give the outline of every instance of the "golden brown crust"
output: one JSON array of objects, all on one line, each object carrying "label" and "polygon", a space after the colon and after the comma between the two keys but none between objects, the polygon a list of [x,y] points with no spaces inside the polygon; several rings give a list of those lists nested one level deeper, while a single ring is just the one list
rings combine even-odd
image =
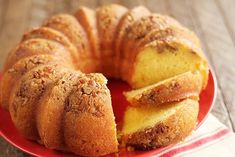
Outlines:
[{"label": "golden brown crust", "polygon": [[150,12],[146,7],[142,6],[138,6],[128,11],[121,19],[117,27],[116,32],[117,33],[116,38],[115,49],[115,53],[119,53],[119,51],[122,51],[122,44],[123,37],[134,22],[139,19],[146,16],[150,15]]},{"label": "golden brown crust", "polygon": [[126,34],[124,38],[125,40],[122,42],[126,43],[124,47],[123,53],[122,55],[126,58],[128,58],[129,52],[135,44],[136,43],[137,43],[145,37],[149,32],[149,30],[157,29],[161,29],[172,26],[178,27],[182,27],[181,26],[177,21],[170,17],[159,14],[151,14],[151,15],[143,17],[133,23],[131,27],[128,29]]},{"label": "golden brown crust", "polygon": [[63,77],[54,83],[49,86],[48,87],[39,102],[38,105],[36,113],[36,117],[37,127],[41,140],[42,144],[46,146],[47,148],[61,150],[67,150],[64,140],[63,120],[65,103],[67,97],[73,88],[79,77],[83,77],[82,73],[78,71],[67,71],[69,72],[65,73]]},{"label": "golden brown crust", "polygon": [[182,140],[190,134],[193,130],[197,123],[197,119],[199,107],[199,105],[197,101],[187,99],[182,101],[186,102],[185,103],[182,107],[178,108],[175,113],[164,120],[160,122],[156,123],[156,125],[151,127],[143,128],[143,129],[128,135],[124,135],[122,139],[124,143],[128,146],[132,146],[136,149],[143,150],[149,150],[157,148],[162,147],[182,141]]},{"label": "golden brown crust", "polygon": [[12,51],[8,56],[5,63],[3,72],[5,72],[10,68],[18,61],[23,58],[28,57],[33,55],[42,54],[47,54],[54,55],[57,57],[61,58],[61,60],[64,60],[73,67],[71,55],[69,51],[62,45],[54,41],[49,40],[45,39],[31,39],[21,43],[15,48]]},{"label": "golden brown crust", "polygon": [[97,25],[99,39],[101,58],[106,62],[102,62],[102,73],[106,74],[104,75],[112,78],[115,74],[114,73],[114,63],[113,65],[114,56],[115,52],[113,50],[113,46],[115,39],[115,31],[119,22],[121,18],[127,11],[128,10],[124,7],[116,4],[110,4],[112,5],[103,6],[97,9],[96,11]]},{"label": "golden brown crust", "polygon": [[64,66],[60,66],[57,64],[49,64],[45,65],[41,65],[36,68],[33,69],[24,75],[17,83],[12,91],[12,93],[10,97],[9,108],[9,109],[13,122],[22,135],[29,139],[35,140],[39,140],[40,139],[38,133],[38,131],[36,125],[36,118],[35,114],[37,109],[37,105],[39,100],[48,86],[49,85],[53,83],[62,76],[63,76],[67,69],[66,70]]},{"label": "golden brown crust", "polygon": [[67,49],[71,54],[73,58],[73,63],[75,63],[78,58],[79,58],[77,50],[75,46],[69,40],[65,35],[60,32],[48,27],[38,27],[40,28],[36,28],[24,34],[22,41],[25,41],[30,39],[41,38],[55,41],[61,44],[65,47],[67,48]]},{"label": "golden brown crust", "polygon": [[60,62],[61,65],[63,65],[63,61],[62,61],[58,58],[52,55],[47,55],[39,54],[41,55],[36,55],[28,57],[21,59],[15,64],[14,64],[12,68],[11,68],[5,72],[1,79],[1,96],[0,103],[3,108],[7,110],[8,110],[9,104],[9,100],[12,89],[19,80],[25,73],[38,66],[53,62],[58,63]]},{"label": "golden brown crust", "polygon": [[114,44],[115,60],[115,69],[117,70],[116,75],[119,76],[120,74],[119,69],[120,63],[122,60],[122,58],[119,58],[120,56],[121,51],[123,51],[123,46],[126,44],[122,42],[125,35],[129,28],[134,22],[142,17],[150,15],[150,11],[146,8],[143,6],[139,6],[130,10],[121,18],[119,23],[116,29],[116,35]]},{"label": "golden brown crust", "polygon": [[112,110],[110,93],[106,85],[106,79],[100,74],[89,74],[85,76],[87,77],[82,77],[77,83],[68,98],[67,103],[65,107],[64,128],[64,132],[65,142],[70,150],[75,153],[79,155],[90,156],[98,156],[105,155],[110,153],[117,152],[118,148],[117,147],[118,144],[116,136],[116,129],[113,112]]},{"label": "golden brown crust", "polygon": [[77,19],[86,32],[89,40],[92,52],[92,56],[90,57],[99,58],[100,55],[99,48],[98,33],[96,25],[97,22],[96,19],[95,11],[90,9],[86,7],[80,7],[76,13],[74,15]]},{"label": "golden brown crust", "polygon": [[45,27],[49,27],[54,29],[64,34],[76,47],[80,55],[84,55],[88,53],[88,48],[89,50],[88,43],[85,32],[81,26],[77,21],[76,18],[71,15],[67,14],[59,14],[52,16],[49,20],[48,19],[44,25]]},{"label": "golden brown crust", "polygon": [[205,57],[203,54],[199,40],[197,36],[192,32],[186,28],[182,26],[181,27],[177,26],[170,26],[165,28],[155,29],[151,30],[145,37],[144,39],[137,43],[135,49],[131,52],[134,52],[130,54],[133,55],[129,58],[135,58],[136,55],[139,51],[141,49],[145,46],[149,44],[151,44],[151,42],[158,41],[163,41],[169,38],[175,38],[175,39],[179,38],[179,41],[181,37],[182,39],[180,40],[184,40],[185,44],[192,48],[194,52],[201,56],[202,58],[206,58]]},{"label": "golden brown crust", "polygon": [[168,79],[158,83],[153,87],[144,91],[143,91],[134,97],[131,96],[132,91],[124,93],[125,96],[132,106],[151,105],[159,105],[170,102],[179,101],[183,99],[190,98],[198,99],[200,93],[202,89],[202,78],[200,73],[198,72],[187,72],[185,73]]},{"label": "golden brown crust", "polygon": [[94,60],[93,64],[95,64],[96,70],[97,71],[101,71],[101,66],[100,59],[101,61],[100,53],[98,36],[98,32],[96,24],[97,23],[96,18],[96,16],[95,11],[90,9],[86,7],[80,7],[76,13],[74,15],[77,19],[86,32],[89,42],[91,49],[91,58],[94,58]]},{"label": "golden brown crust", "polygon": [[94,67],[92,63],[93,61],[91,58],[91,52],[89,43],[85,32],[81,25],[80,25],[75,17],[71,15],[67,14],[59,14],[51,17],[44,25],[45,27],[49,27],[54,29],[62,33],[66,36],[67,36],[70,41],[74,44],[77,49],[77,52],[79,56],[79,58],[77,61],[76,67],[83,72],[90,72],[95,71],[95,65]]}]

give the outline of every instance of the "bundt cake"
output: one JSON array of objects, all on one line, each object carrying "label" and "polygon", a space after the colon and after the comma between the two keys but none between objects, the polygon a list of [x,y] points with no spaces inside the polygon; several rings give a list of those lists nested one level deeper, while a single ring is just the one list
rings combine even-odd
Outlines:
[{"label": "bundt cake", "polygon": [[[201,48],[200,42],[196,35],[170,17],[158,14],[153,14],[145,7],[139,6],[129,10],[125,7],[117,4],[111,4],[93,10],[82,6],[74,15],[64,14],[55,15],[50,18],[40,27],[25,33],[21,41],[9,54],[3,68],[3,75],[1,80],[0,103],[2,107],[9,111],[14,125],[22,135],[28,139],[34,140],[48,148],[70,152],[85,156],[99,156],[118,152],[118,146],[130,146],[136,149],[147,150],[165,146],[182,140],[191,133],[197,123],[197,118],[199,107],[198,101],[200,92],[206,87],[208,76],[208,64]],[[129,104],[124,114],[120,129],[116,127],[110,92],[107,86],[107,81],[105,77],[123,80],[128,83],[134,90],[128,91],[124,93]]]}]

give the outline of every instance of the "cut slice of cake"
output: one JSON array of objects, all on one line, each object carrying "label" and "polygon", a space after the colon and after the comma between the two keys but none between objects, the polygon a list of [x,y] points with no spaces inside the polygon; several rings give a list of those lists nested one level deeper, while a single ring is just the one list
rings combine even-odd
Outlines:
[{"label": "cut slice of cake", "polygon": [[192,46],[188,40],[181,36],[173,36],[169,35],[159,40],[154,41],[146,45],[139,50],[136,57],[134,62],[132,68],[130,68],[130,72],[126,73],[127,81],[135,88],[139,88],[147,86],[169,78],[189,71],[199,71],[201,74],[203,82],[203,88],[205,88],[207,84],[208,78],[208,65],[207,61],[205,57],[200,54],[201,50],[196,47]]},{"label": "cut slice of cake", "polygon": [[188,72],[181,74],[162,81],[152,85],[139,89],[126,92],[124,94],[131,105],[135,106],[146,105],[159,105],[165,103],[182,100],[182,99],[189,98],[199,99],[198,97],[200,92],[202,88],[202,78],[200,73],[198,72]]},{"label": "cut slice of cake", "polygon": [[145,16],[137,20],[130,26],[125,35],[123,41],[124,45],[123,46],[123,51],[121,51],[120,58],[122,58],[122,63],[120,67],[121,76],[124,78],[127,78],[126,71],[128,71],[130,64],[131,66],[129,59],[131,55],[132,51],[135,47],[138,42],[144,39],[144,37],[148,34],[150,30],[157,29],[165,28],[170,27],[181,27],[181,25],[175,20],[167,16],[164,16],[160,14],[152,14],[148,16]]},{"label": "cut slice of cake", "polygon": [[137,6],[128,11],[121,19],[117,27],[116,32],[116,39],[114,43],[115,59],[115,65],[116,75],[119,76],[120,74],[120,65],[122,64],[123,58],[120,58],[120,54],[121,54],[126,43],[122,41],[126,41],[125,40],[124,36],[125,38],[126,33],[130,28],[134,22],[143,17],[147,16],[151,14],[149,10],[146,7],[142,6]]},{"label": "cut slice of cake", "polygon": [[148,105],[143,106],[139,107],[128,107],[126,111],[124,116],[124,120],[120,136],[121,136],[121,142],[125,145],[134,147],[135,149],[148,150],[156,148],[165,146],[176,143],[182,140],[190,134],[193,130],[197,123],[197,118],[199,109],[199,105],[197,101],[190,99],[186,99],[179,102],[168,103],[168,104],[158,106]]}]

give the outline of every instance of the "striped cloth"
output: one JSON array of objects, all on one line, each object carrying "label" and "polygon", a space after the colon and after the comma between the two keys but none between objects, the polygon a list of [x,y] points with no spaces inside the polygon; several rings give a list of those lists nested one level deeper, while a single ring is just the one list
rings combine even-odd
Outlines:
[{"label": "striped cloth", "polygon": [[213,115],[209,114],[208,118],[205,121],[194,133],[183,142],[180,143],[176,145],[169,149],[165,150],[162,151],[157,154],[156,154],[151,157],[172,157],[170,156],[179,157],[223,157],[221,156],[230,157],[235,157],[235,134],[227,128],[214,117]]}]

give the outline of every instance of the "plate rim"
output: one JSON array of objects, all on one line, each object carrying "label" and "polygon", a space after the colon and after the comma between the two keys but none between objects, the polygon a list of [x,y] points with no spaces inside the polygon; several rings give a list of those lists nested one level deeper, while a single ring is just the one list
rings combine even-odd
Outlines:
[{"label": "plate rim", "polygon": [[213,108],[217,97],[217,79],[214,71],[210,65],[209,66],[209,73],[211,73],[214,86],[213,97],[211,105],[208,112],[207,112],[205,116],[200,123],[196,126],[195,130],[199,129],[200,127],[205,121],[207,119]]}]

